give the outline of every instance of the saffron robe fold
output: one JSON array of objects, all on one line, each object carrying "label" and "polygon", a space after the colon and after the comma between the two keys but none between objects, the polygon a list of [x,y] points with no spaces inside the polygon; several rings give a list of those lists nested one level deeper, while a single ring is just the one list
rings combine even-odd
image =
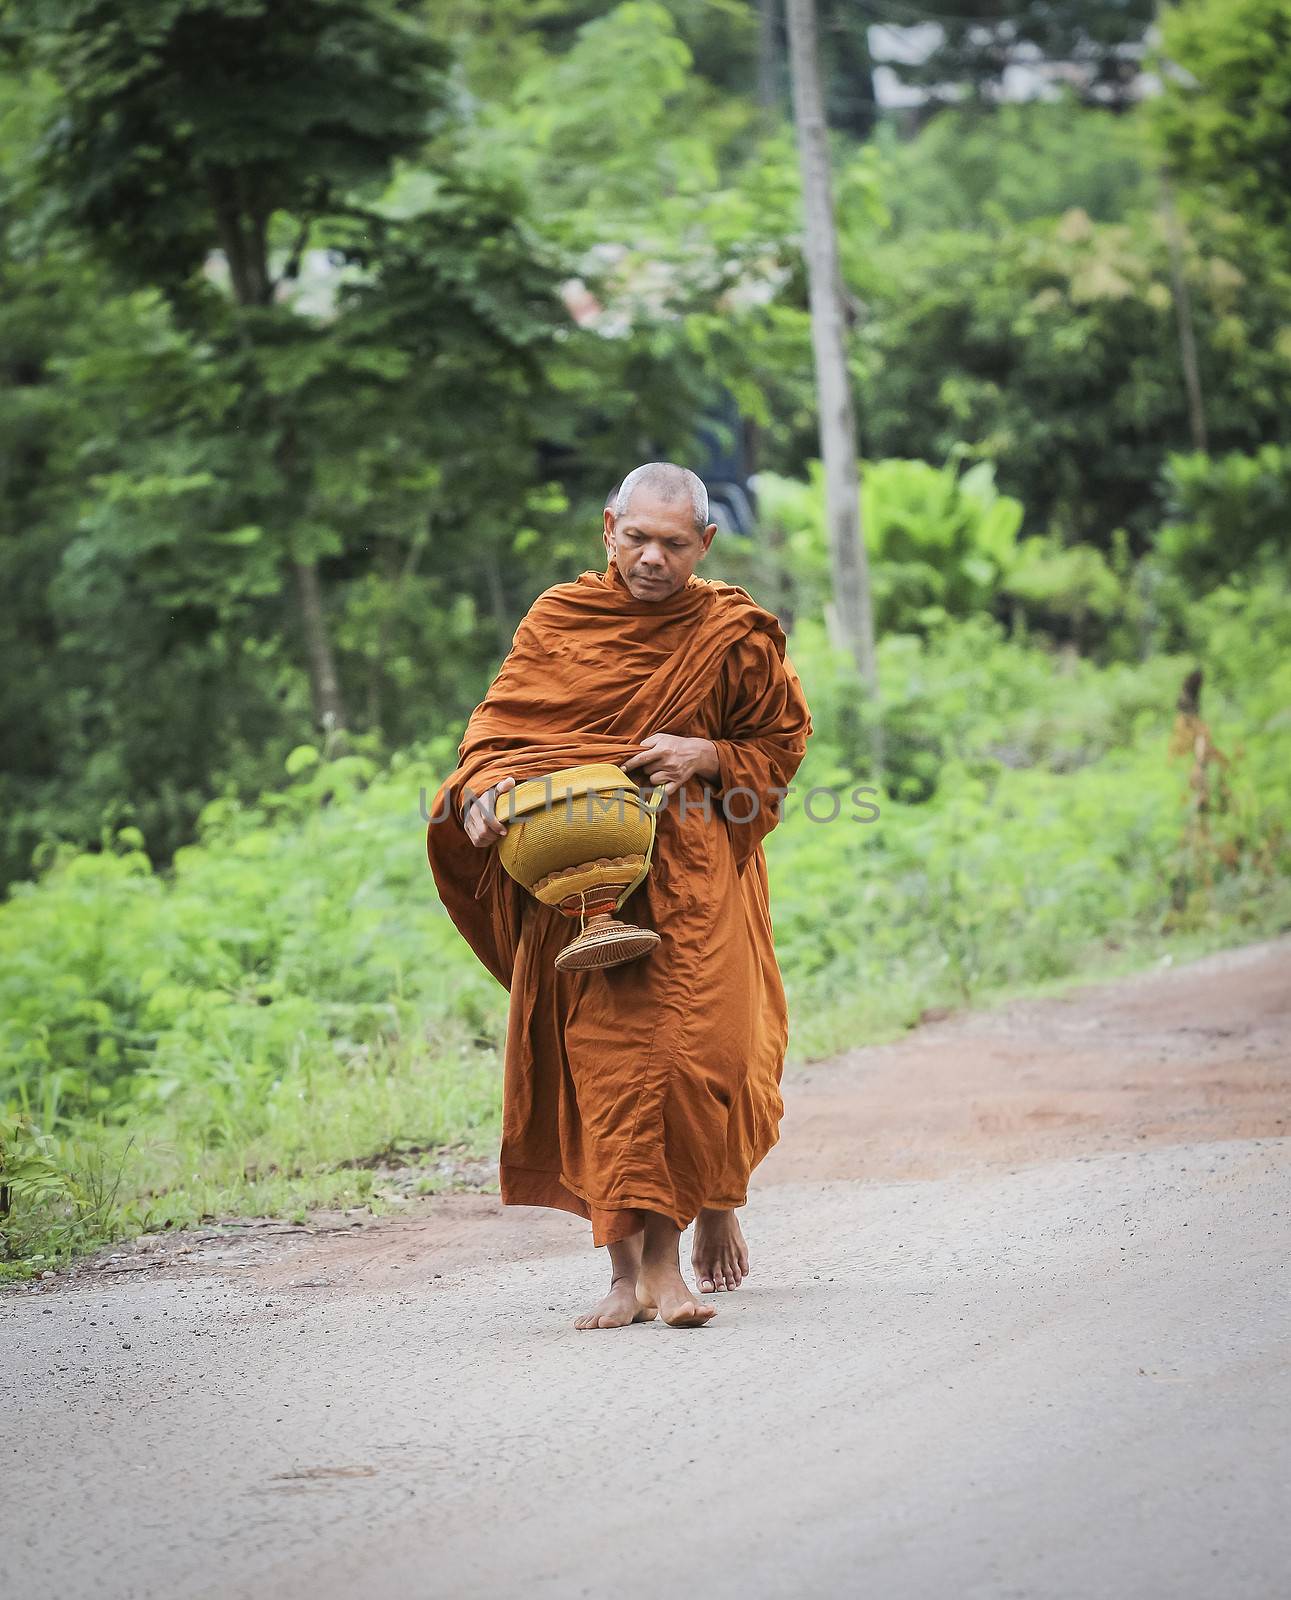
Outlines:
[{"label": "saffron robe fold", "polygon": [[[659,602],[635,599],[612,560],[606,572],[586,572],[541,594],[517,629],[512,649],[467,726],[455,769],[436,796],[427,833],[428,860],[444,906],[482,963],[510,990],[500,1171],[503,1203],[559,1207],[590,1219],[597,1246],[637,1232],[649,1210],[685,1227],[702,1207],[743,1205],[750,1173],[778,1138],[788,1011],[773,946],[763,838],[779,819],[782,796],[803,757],[812,721],[779,622],[738,587],[692,577],[679,593]],[[510,775],[521,781],[587,762],[622,762],[652,733],[710,738],[718,749],[718,783],[692,779],[660,812],[651,871],[622,908],[623,918],[658,931],[662,943],[651,955],[615,968],[561,974],[552,963],[577,926],[534,898],[502,869],[495,850],[473,847],[461,823],[465,803]],[[630,774],[644,786],[648,768]]]}]

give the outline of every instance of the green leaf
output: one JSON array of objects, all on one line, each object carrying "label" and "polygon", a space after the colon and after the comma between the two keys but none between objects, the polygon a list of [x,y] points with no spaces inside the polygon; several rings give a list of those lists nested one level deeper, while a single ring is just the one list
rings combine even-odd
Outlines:
[{"label": "green leaf", "polygon": [[296,747],[289,753],[284,762],[285,769],[290,776],[297,776],[318,764],[321,758],[318,750],[310,745],[301,745]]}]

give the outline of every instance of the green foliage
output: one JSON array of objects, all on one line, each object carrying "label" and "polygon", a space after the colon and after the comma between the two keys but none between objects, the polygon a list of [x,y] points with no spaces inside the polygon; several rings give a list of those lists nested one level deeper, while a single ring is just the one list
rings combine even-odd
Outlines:
[{"label": "green foliage", "polygon": [[1250,456],[1235,452],[1216,458],[1200,452],[1171,455],[1166,466],[1167,521],[1156,537],[1155,552],[1166,569],[1182,580],[1191,594],[1205,591],[1236,573],[1253,571],[1262,556],[1272,558],[1291,547],[1291,448],[1270,444]]},{"label": "green foliage", "polygon": [[124,1138],[119,1158],[100,1138],[45,1134],[28,1116],[0,1113],[0,1284],[10,1277],[22,1277],[117,1235],[126,1223],[128,1208],[120,1204],[125,1165],[132,1143]]},{"label": "green foliage", "polygon": [[[603,479],[611,482],[625,458],[692,449],[697,420],[733,396],[745,418],[771,432],[770,447],[777,448],[788,417],[806,430],[812,426],[809,327],[798,242],[799,202],[796,155],[787,129],[769,129],[746,99],[713,96],[691,68],[686,16],[670,14],[675,8],[631,0],[582,25],[566,54],[542,60],[518,83],[512,102],[484,109],[476,147],[517,175],[549,232],[576,254],[580,314],[596,337],[578,348],[579,373],[561,372],[561,383],[577,383],[583,410],[611,424],[620,455],[606,462]],[[877,214],[872,159],[861,151],[846,164],[841,184],[859,221]],[[579,455],[595,448],[580,417]]]},{"label": "green foliage", "polygon": [[[992,465],[982,461],[962,473],[954,462],[937,469],[922,461],[886,460],[861,465],[862,511],[879,630],[898,632],[932,627],[948,616],[964,616],[988,606],[1004,573],[1010,568],[1024,511],[1020,503],[996,492]],[[810,482],[805,484],[762,473],[758,487],[762,521],[783,548],[785,567],[782,579],[791,585],[796,608],[815,613],[823,607],[829,597],[829,559],[825,532],[823,474],[814,462]]]},{"label": "green foliage", "polygon": [[1010,227],[1081,209],[1096,222],[1123,222],[1151,205],[1154,197],[1144,128],[1135,115],[1113,118],[1091,113],[1070,95],[1057,101],[1006,104],[990,111],[978,105],[945,108],[912,138],[901,140],[893,124],[882,127],[876,139],[882,155],[882,188],[897,236],[907,243],[919,234],[955,229],[998,233]]},{"label": "green foliage", "polygon": [[69,1195],[69,1177],[49,1152],[49,1141],[38,1134],[27,1117],[6,1113],[0,1120],[0,1215],[26,1202],[45,1202],[51,1199],[62,1200]]},{"label": "green foliage", "polygon": [[460,941],[435,897],[425,864],[420,803],[436,781],[424,759],[401,756],[380,773],[366,757],[314,760],[297,750],[294,782],[250,808],[230,799],[212,802],[202,818],[203,841],[179,852],[169,877],[153,872],[136,831],[124,828],[103,852],[59,854],[38,884],[18,884],[0,914],[0,1093],[30,1130],[28,1155],[45,1153],[61,1182],[16,1195],[11,1234],[47,1251],[238,1206],[361,1199],[351,1164],[404,1142],[420,1149],[490,1137],[496,1115],[503,996],[490,978],[463,958]]},{"label": "green foliage", "polygon": [[1125,541],[1119,541],[1115,566],[1096,548],[1087,544],[1064,545],[1052,536],[1037,536],[1022,541],[1001,586],[1015,619],[1042,626],[1050,635],[1070,637],[1088,648],[1109,624],[1125,615],[1134,602],[1133,584],[1125,570]]},{"label": "green foliage", "polygon": [[[1010,230],[998,237],[953,233],[933,235],[895,259],[877,257],[869,268],[872,315],[857,331],[863,433],[869,452],[945,460],[958,445],[995,463],[1002,489],[1024,501],[1031,531],[1111,549],[1114,529],[1125,528],[1140,553],[1160,515],[1159,484],[1163,456],[1189,439],[1166,243],[1154,220],[1098,226],[1080,211],[1058,220]],[[1240,268],[1227,252],[1242,242],[1219,224],[1195,227],[1184,264],[1192,299],[1209,429],[1216,450],[1247,448],[1280,434],[1291,395],[1291,367],[1278,350],[1291,314],[1280,284],[1249,257]]]},{"label": "green foliage", "polygon": [[1153,107],[1155,126],[1173,166],[1190,182],[1214,187],[1231,208],[1269,231],[1285,265],[1291,262],[1286,240],[1291,236],[1291,4],[1286,0],[1188,0],[1163,10],[1161,52],[1165,60],[1165,92]]},{"label": "green foliage", "polygon": [[612,223],[616,211],[637,209],[662,189],[714,181],[713,152],[699,135],[678,136],[677,114],[695,92],[688,74],[692,59],[666,7],[650,0],[626,0],[583,27],[569,53],[542,64],[518,86],[515,109],[516,127],[524,139],[523,153],[539,172],[545,192],[560,212],[586,208]]},{"label": "green foliage", "polygon": [[[797,182],[791,143],[737,96],[718,101],[688,71],[688,39],[712,53],[702,9],[630,3],[607,15],[515,1],[510,21],[538,32],[515,48],[509,96],[450,96],[444,40],[471,34],[474,72],[493,33],[466,4],[437,19],[410,8],[324,0],[300,8],[184,3],[107,9],[68,2],[14,11],[5,40],[15,55],[0,132],[0,240],[6,368],[0,376],[1,572],[22,603],[0,626],[16,667],[4,680],[1,881],[26,872],[41,841],[91,841],[125,821],[141,826],[158,863],[188,839],[211,791],[255,795],[275,780],[285,754],[324,722],[315,645],[330,649],[350,741],[398,748],[436,720],[465,713],[530,594],[598,558],[599,506],[628,461],[688,451],[698,417],[730,395],[769,430],[812,428],[807,326],[797,275]],[[578,271],[603,310],[589,327],[570,326],[557,288]],[[314,572],[322,605],[307,614],[302,573]]]},{"label": "green foliage", "polygon": [[[1087,661],[1008,641],[980,618],[947,629],[936,639],[887,638],[880,659],[894,764],[877,821],[866,826],[850,797],[854,783],[832,738],[848,669],[813,633],[795,635],[795,655],[824,726],[797,781],[800,795],[815,783],[833,787],[842,799],[837,824],[812,824],[791,799],[788,821],[769,840],[778,950],[787,976],[797,1050],[816,1055],[912,1022],[929,1006],[960,1004],[1003,989],[1046,984],[1125,953],[1140,962],[1170,938],[1190,949],[1291,927],[1291,846],[1281,804],[1291,778],[1291,609],[1285,573],[1217,591],[1191,610],[1190,654],[1098,670]],[[1230,756],[1230,798],[1214,819],[1210,856],[1200,864],[1186,841],[1187,764],[1167,754],[1174,702],[1184,674],[1196,663],[1206,670],[1208,717],[1216,742]],[[822,694],[822,651],[831,662],[835,688]]]},{"label": "green foliage", "polygon": [[[418,788],[432,783],[424,766],[401,762],[376,786],[371,760],[351,756],[307,766],[287,789],[267,794],[259,808],[214,801],[204,814],[204,843],[180,850],[168,881],[154,874],[136,829],[121,829],[110,850],[59,857],[39,886],[17,884],[4,915],[0,1092],[28,1094],[33,1084],[56,1085],[61,1107],[127,1118],[219,1077],[235,1061],[268,1083],[299,1050],[314,1056],[362,1054],[373,1044],[416,1031],[423,1006],[473,1038],[486,1025],[488,978],[446,987],[440,959],[456,937],[432,894],[419,846]],[[191,1096],[193,1116],[218,1116],[206,1090]],[[322,900],[315,868],[329,862],[329,890]]]},{"label": "green foliage", "polygon": [[1013,560],[1016,536],[1023,520],[1022,503],[997,493],[992,464],[982,461],[961,474],[953,463],[938,471],[921,461],[874,462],[863,474],[862,512],[875,558],[880,626],[897,632],[911,618],[924,625],[950,615],[960,616],[987,607],[1000,579]]},{"label": "green foliage", "polygon": [[[458,0],[434,9],[366,0],[316,0],[284,10],[256,0],[23,1],[5,12],[0,114],[0,576],[12,601],[0,626],[0,880],[26,873],[42,841],[94,842],[127,822],[141,827],[156,865],[187,841],[211,793],[254,796],[277,781],[286,754],[323,727],[317,640],[330,651],[352,748],[390,751],[468,709],[530,594],[595,560],[603,493],[636,459],[694,452],[696,432],[742,427],[759,465],[798,478],[818,451],[795,154],[788,129],[754,96],[761,66],[783,85],[782,36],[760,63],[759,15],[742,0],[633,0],[610,8],[551,0]],[[913,480],[897,496],[914,522],[880,563],[880,622],[910,628],[976,605],[1103,653],[1143,648],[1163,607],[1178,639],[1187,588],[1165,560],[1148,595],[1130,567],[1161,521],[1164,459],[1189,441],[1166,250],[1150,215],[1156,188],[1137,113],[1113,118],[1075,101],[992,108],[988,94],[860,146],[872,109],[865,28],[845,4],[821,6],[827,79],[837,130],[836,179],[865,450]],[[1184,265],[1196,312],[1207,414],[1216,453],[1253,453],[1285,431],[1291,310],[1272,247],[1234,219],[1201,207],[1191,221]],[[933,507],[947,462],[994,465],[1002,509],[1020,498],[1029,516],[1018,559],[987,584],[970,572],[953,509]],[[1041,20],[1026,9],[1014,23],[1046,53],[1134,37],[1138,10]],[[774,600],[786,587],[775,549],[728,546],[718,559]],[[799,609],[825,600],[818,547],[803,556]],[[318,580],[319,612],[307,615],[303,573]]]},{"label": "green foliage", "polygon": [[362,0],[298,0],[287,8],[264,0],[62,0],[19,8],[31,17],[31,50],[58,77],[61,113],[49,131],[47,168],[72,219],[143,280],[182,286],[201,265],[217,233],[242,303],[268,304],[275,287],[266,270],[266,235],[276,215],[287,211],[304,224],[337,210],[358,187],[383,181],[395,157],[420,148],[445,100],[443,49],[395,6]]},{"label": "green foliage", "polygon": [[[1037,768],[1061,774],[1077,771],[1169,720],[1186,660],[1157,654],[1142,664],[1117,663],[1105,668],[1047,641],[1007,637],[1002,623],[977,616],[936,628],[926,637],[895,633],[880,640],[879,659],[885,739],[884,782],[890,795],[917,805],[937,794],[947,769],[954,764],[979,774]],[[835,764],[853,765],[848,740],[858,692],[851,657],[826,645],[820,625],[804,623],[795,631],[795,652],[808,662],[817,742]]]},{"label": "green foliage", "polygon": [[[22,88],[0,139],[0,265],[11,291],[1,312],[10,360],[0,386],[0,442],[9,514],[0,511],[0,569],[22,604],[1,626],[16,670],[5,677],[2,877],[26,872],[42,839],[92,840],[125,819],[142,825],[159,861],[186,840],[211,790],[261,791],[318,715],[317,685],[303,645],[299,569],[323,565],[324,615],[352,723],[389,742],[407,742],[424,726],[418,703],[468,708],[476,680],[507,627],[499,570],[510,542],[552,498],[538,478],[533,402],[548,390],[540,362],[565,322],[555,291],[559,260],[525,223],[522,199],[506,179],[441,152],[435,172],[401,170],[381,188],[394,155],[420,146],[443,88],[431,71],[443,48],[431,41],[403,52],[379,114],[368,102],[385,53],[401,53],[410,21],[385,9],[328,3],[282,16],[263,6],[233,7],[194,51],[193,28],[208,12],[180,4],[126,9],[98,36],[93,6],[61,6],[56,29],[26,35],[26,51],[62,77],[58,99],[45,76]],[[181,114],[185,95],[158,91],[158,73],[188,85],[190,101],[242,82],[232,64],[250,31],[282,70],[281,96],[221,139]],[[350,73],[349,97],[314,142],[295,125],[277,164],[260,159],[256,146],[300,108],[303,60],[338,50],[320,85]],[[175,117],[155,159],[189,164],[184,206],[168,208],[147,148],[102,150],[109,126]],[[46,161],[79,235],[62,234],[30,186],[31,142],[43,120],[58,148]],[[222,212],[218,161],[238,159],[240,222]],[[352,151],[313,182],[306,167],[352,135]],[[112,182],[111,226],[78,187]],[[127,251],[117,230],[148,232],[149,245]],[[475,618],[492,605],[498,626],[480,633]],[[142,184],[135,215],[124,191]]]}]

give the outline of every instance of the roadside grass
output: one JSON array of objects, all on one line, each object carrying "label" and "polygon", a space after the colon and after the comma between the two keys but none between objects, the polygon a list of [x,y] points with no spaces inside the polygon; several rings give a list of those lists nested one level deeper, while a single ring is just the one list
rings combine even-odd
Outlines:
[{"label": "roadside grass", "polygon": [[56,1118],[48,1135],[32,1119],[9,1117],[8,1166],[29,1178],[7,1220],[8,1260],[0,1261],[0,1280],[48,1269],[76,1254],[120,1238],[248,1215],[305,1218],[312,1210],[362,1207],[376,1214],[396,1199],[382,1187],[381,1168],[408,1166],[425,1170],[411,1192],[429,1193],[450,1185],[439,1154],[449,1151],[453,1160],[485,1155],[497,1147],[501,1070],[494,1046],[449,1050],[428,1046],[424,1038],[384,1042],[363,1056],[322,1064],[303,1055],[258,1094],[239,1091],[215,1121],[205,1114],[202,1085],[196,1083],[162,1107],[140,1118]]},{"label": "roadside grass", "polygon": [[1146,930],[1117,938],[1102,938],[1065,950],[1059,972],[983,985],[966,1000],[952,981],[929,982],[926,969],[903,968],[873,975],[874,988],[861,987],[813,1012],[809,1001],[790,999],[793,1032],[789,1052],[789,1068],[838,1055],[858,1046],[888,1043],[923,1022],[966,1010],[993,1011],[1019,1001],[1059,996],[1088,986],[1182,965],[1218,952],[1276,938],[1291,932],[1291,885],[1283,884],[1271,890],[1258,905],[1244,907],[1239,917],[1209,919],[1205,927],[1176,932]]},{"label": "roadside grass", "polygon": [[[977,778],[964,772],[954,794],[929,807],[886,803],[874,825],[784,826],[768,843],[777,944],[790,996],[793,1056],[815,1060],[861,1043],[887,1039],[916,1024],[926,1011],[986,1006],[1147,968],[1167,957],[1177,961],[1280,934],[1291,927],[1287,840],[1275,804],[1251,808],[1242,820],[1220,818],[1204,847],[1193,841],[1181,797],[1188,778],[1164,759],[1165,738],[1157,734],[1074,773],[1056,775],[1030,769]],[[1291,778],[1291,734],[1280,735]]]},{"label": "roadside grass", "polygon": [[[378,763],[361,754],[328,761],[308,747],[292,756],[290,785],[250,806],[222,797],[207,807],[199,840],[158,874],[134,829],[118,829],[97,852],[52,854],[38,881],[16,885],[0,912],[0,1191],[7,1191],[0,1276],[21,1277],[123,1236],[239,1214],[298,1216],[318,1207],[385,1206],[377,1163],[426,1161],[424,1186],[442,1184],[445,1146],[485,1156],[497,1145],[506,994],[476,964],[438,903],[424,858],[422,804],[453,757],[449,738]],[[783,824],[768,839],[777,945],[790,999],[794,1061],[896,1036],[930,1010],[990,1005],[1278,934],[1291,927],[1291,850],[1281,809],[1291,785],[1291,612],[1284,589],[1220,595],[1199,610],[1197,652],[1105,667],[1063,660],[975,618],[926,641],[885,638],[881,653],[893,748],[878,820],[866,823],[843,730],[856,721],[849,670],[809,626],[794,638],[818,730]],[[1196,739],[1171,753],[1174,694],[1197,655],[1214,668],[1207,715],[1223,759],[1198,759]]]}]

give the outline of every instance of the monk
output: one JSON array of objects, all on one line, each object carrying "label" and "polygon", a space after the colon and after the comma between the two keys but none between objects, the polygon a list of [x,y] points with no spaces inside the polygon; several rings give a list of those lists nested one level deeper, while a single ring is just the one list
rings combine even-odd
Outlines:
[{"label": "monk", "polygon": [[[763,839],[776,822],[812,727],[779,623],[741,588],[696,576],[716,532],[698,476],[672,463],[649,463],[628,474],[603,516],[607,565],[540,594],[515,633],[513,647],[467,726],[456,768],[438,792],[426,838],[429,861],[442,902],[480,960],[510,990],[500,1168],[503,1203],[563,1208],[590,1220],[594,1245],[609,1249],[610,1290],[574,1324],[581,1329],[617,1328],[659,1317],[672,1327],[702,1327],[717,1311],[687,1286],[679,1265],[679,1236],[695,1221],[692,1266],[702,1293],[737,1289],[749,1271],[747,1246],[734,1211],[746,1203],[750,1173],[778,1138],[788,1013],[772,940]],[[505,831],[495,802],[518,782],[589,762],[615,762],[642,786],[664,787],[651,870],[623,907],[622,917],[661,935],[653,953],[615,968],[561,973],[552,963],[577,926],[533,897],[501,867],[494,847]]]}]

